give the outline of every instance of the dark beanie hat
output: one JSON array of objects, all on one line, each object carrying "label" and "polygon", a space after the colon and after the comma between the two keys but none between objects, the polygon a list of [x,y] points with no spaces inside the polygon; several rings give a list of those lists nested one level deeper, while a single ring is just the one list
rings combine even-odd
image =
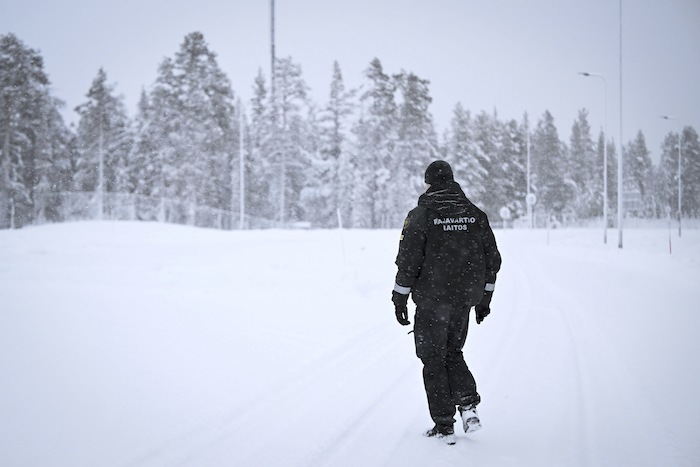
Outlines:
[{"label": "dark beanie hat", "polygon": [[426,170],[425,175],[425,183],[432,185],[440,182],[453,181],[453,172],[451,166],[447,162],[440,160],[431,163]]}]

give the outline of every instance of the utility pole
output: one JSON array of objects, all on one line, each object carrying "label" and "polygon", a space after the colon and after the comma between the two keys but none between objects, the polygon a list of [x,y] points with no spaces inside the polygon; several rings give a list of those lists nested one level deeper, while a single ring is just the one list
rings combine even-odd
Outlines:
[{"label": "utility pole", "polygon": [[[271,100],[274,104],[275,100],[275,26],[274,7],[275,5],[274,0],[270,0],[271,12],[271,76]],[[275,118],[273,112],[273,119]]]},{"label": "utility pole", "polygon": [[239,178],[240,190],[239,199],[240,205],[239,209],[240,217],[239,221],[241,230],[245,229],[245,163],[244,140],[245,116],[242,104],[239,99],[239,111],[240,115],[239,130]]},{"label": "utility pole", "polygon": [[677,121],[679,125],[678,144],[678,212],[678,234],[681,238],[682,201],[682,186],[681,182],[682,170],[682,149],[681,151],[683,126],[679,118],[666,115],[660,117],[667,120],[673,120]]},{"label": "utility pole", "polygon": [[581,72],[578,74],[588,77],[596,77],[602,79],[604,86],[604,114],[603,147],[604,154],[603,169],[603,202],[604,236],[604,243],[607,244],[607,233],[608,211],[608,194],[607,189],[608,181],[608,173],[607,169],[608,163],[607,147],[606,138],[608,137],[607,122],[607,82],[604,75],[600,74],[585,72]]},{"label": "utility pole", "polygon": [[618,248],[623,248],[623,174],[623,107],[622,90],[623,86],[622,71],[622,0],[619,0],[619,86],[620,90],[619,101],[620,112],[619,113],[619,140],[618,144],[619,148],[618,161],[618,217]]},{"label": "utility pole", "polygon": [[[277,129],[277,113],[275,90],[276,73],[275,40],[275,29],[274,0],[270,0],[271,14],[271,66],[271,111],[273,132]],[[280,227],[284,226],[285,218],[285,207],[286,201],[285,196],[286,174],[285,157],[284,153],[279,153],[279,190],[280,188],[279,199],[279,219]]]},{"label": "utility pole", "polygon": [[97,219],[102,221],[104,214],[104,102],[101,101],[105,98],[98,100],[99,110],[99,118],[100,118],[98,130],[98,175],[97,198]]},{"label": "utility pole", "polygon": [[238,129],[238,181],[236,178],[235,166],[233,156],[231,159],[231,198],[230,202],[231,210],[231,223],[230,228],[233,229],[234,210],[236,194],[235,186],[237,181],[238,187],[238,201],[239,229],[242,230],[245,228],[245,164],[244,137],[245,119],[243,105],[239,97],[236,106],[239,118]]},{"label": "utility pole", "polygon": [[526,201],[528,220],[528,227],[532,229],[534,225],[533,220],[533,204],[531,194],[531,159],[530,144],[530,140],[529,121],[526,129],[527,133],[527,155],[526,178],[527,191],[526,196]]}]

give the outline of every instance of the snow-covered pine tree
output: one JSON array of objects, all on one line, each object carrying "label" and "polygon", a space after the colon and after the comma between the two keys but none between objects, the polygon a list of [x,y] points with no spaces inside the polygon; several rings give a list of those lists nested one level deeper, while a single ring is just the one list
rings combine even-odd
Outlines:
[{"label": "snow-covered pine tree", "polygon": [[590,218],[599,213],[602,205],[602,194],[601,190],[602,184],[596,175],[601,172],[595,169],[597,156],[588,121],[588,113],[586,109],[580,109],[577,118],[573,123],[572,128],[566,166],[566,177],[575,183],[575,196],[573,200],[573,206],[578,218]]},{"label": "snow-covered pine tree", "polygon": [[400,102],[398,110],[398,129],[396,146],[389,167],[391,173],[389,197],[390,203],[385,209],[386,217],[381,227],[400,227],[406,213],[415,204],[417,195],[424,191],[424,171],[430,162],[443,157],[437,146],[437,139],[429,107],[432,100],[429,91],[429,81],[420,78],[413,73],[403,71],[393,77],[400,95]]},{"label": "snow-covered pine tree", "polygon": [[352,226],[361,228],[397,227],[393,225],[389,225],[386,210],[392,207],[387,201],[394,198],[390,196],[391,186],[390,179],[395,176],[391,171],[394,150],[396,143],[397,122],[398,114],[394,93],[395,85],[391,77],[384,73],[380,60],[375,57],[365,72],[367,83],[360,97],[361,109],[360,117],[353,127],[356,138],[356,144],[353,150],[355,161],[355,186],[353,198]]},{"label": "snow-covered pine tree", "polygon": [[682,160],[683,164],[682,171],[682,187],[683,195],[682,202],[684,215],[696,218],[700,217],[700,142],[697,131],[692,126],[686,126],[683,131]]},{"label": "snow-covered pine tree", "polygon": [[[617,155],[618,150],[615,142],[613,139],[606,141],[607,146],[608,162],[607,170],[608,176],[608,196],[609,216],[616,218],[618,193],[617,186],[617,174],[618,170]],[[601,168],[603,158],[602,147],[600,147],[599,149],[601,164]]]},{"label": "snow-covered pine tree", "polygon": [[447,149],[446,159],[453,168],[455,179],[460,182],[467,196],[476,201],[484,191],[487,184],[487,171],[476,156],[477,151],[472,133],[472,122],[471,113],[463,107],[462,103],[457,103],[454,108],[446,141]]},{"label": "snow-covered pine tree", "polygon": [[63,103],[46,95],[50,101],[46,103],[46,108],[35,128],[36,134],[43,136],[36,140],[37,145],[34,160],[34,174],[31,178],[35,184],[32,190],[33,210],[30,220],[35,223],[65,220],[63,206],[64,200],[58,195],[70,190],[72,186],[72,171],[71,160],[75,150],[75,137],[67,127],[59,110]]},{"label": "snow-covered pine tree", "polygon": [[158,220],[162,222],[172,222],[183,223],[187,221],[185,210],[181,206],[184,185],[180,178],[182,166],[178,162],[179,131],[182,124],[178,115],[177,90],[175,86],[175,78],[172,58],[166,57],[159,66],[156,80],[148,97],[148,106],[144,108],[147,112],[144,116],[147,122],[144,128],[146,142],[145,155],[147,168],[153,171],[155,183],[150,187],[151,192],[160,198],[158,209]]},{"label": "snow-covered pine tree", "polygon": [[246,199],[244,191],[246,187],[245,162],[247,141],[249,141],[248,132],[249,126],[247,121],[243,104],[239,97],[236,102],[235,117],[236,134],[238,142],[236,149],[230,153],[229,165],[231,172],[230,182],[231,186],[230,215],[230,229],[241,228],[245,228],[246,222]]},{"label": "snow-covered pine tree", "polygon": [[643,205],[640,214],[650,215],[653,210],[652,203],[651,191],[648,185],[652,164],[649,151],[647,148],[644,136],[641,130],[639,130],[634,140],[629,142],[625,149],[624,165],[625,187],[640,193]]},{"label": "snow-covered pine tree", "polygon": [[493,181],[498,184],[500,196],[499,203],[501,207],[507,207],[510,211],[513,218],[526,216],[526,207],[525,200],[527,187],[526,174],[527,144],[525,127],[518,124],[516,120],[512,119],[498,124],[497,131],[498,144],[499,150],[496,155],[499,178]]},{"label": "snow-covered pine tree", "polygon": [[678,194],[678,133],[669,132],[665,137],[661,147],[662,152],[659,164],[657,192],[664,212],[666,208],[670,208],[674,218],[677,218]]},{"label": "snow-covered pine tree", "polygon": [[314,132],[310,128],[309,121],[313,119],[313,111],[307,99],[308,87],[303,78],[301,66],[293,62],[291,57],[276,59],[275,86],[275,101],[272,106],[274,114],[274,131],[272,135],[271,158],[274,171],[271,194],[277,202],[277,219],[281,226],[289,222],[302,221],[304,216],[303,207],[300,201],[301,191],[306,183],[307,172],[312,154],[317,150]]},{"label": "snow-covered pine tree", "polygon": [[215,53],[210,50],[201,32],[194,32],[187,35],[174,58],[166,58],[160,66],[151,97],[158,153],[163,163],[163,172],[167,197],[180,203],[168,211],[168,219],[196,225],[198,216],[205,216],[207,212],[197,213],[197,205],[230,210],[231,194],[231,156],[237,146],[237,128],[233,121],[235,117],[233,92],[228,78],[218,66]]},{"label": "snow-covered pine tree", "polygon": [[[65,128],[57,112],[59,102],[50,96],[48,78],[44,71],[43,59],[38,52],[28,47],[13,33],[0,36],[0,228],[16,228],[33,221],[35,196],[45,193],[51,184],[49,180],[52,154],[50,140],[56,136],[67,139]],[[59,160],[64,155],[57,154]]]},{"label": "snow-covered pine tree", "polygon": [[[684,217],[692,216],[697,217],[700,213],[700,144],[697,133],[693,127],[687,126],[682,130],[681,153],[682,158],[681,169],[681,188],[682,192],[681,205]],[[660,208],[665,211],[666,207],[670,207],[674,217],[678,216],[678,133],[668,132],[661,146],[662,153],[659,165],[658,174],[657,196],[664,207]]]},{"label": "snow-covered pine tree", "polygon": [[497,132],[497,123],[495,118],[482,111],[472,121],[472,133],[474,140],[474,157],[480,166],[484,168],[485,176],[483,190],[473,194],[475,203],[479,205],[492,219],[496,218],[498,212],[501,206],[500,203],[501,196],[498,185],[502,174],[497,164],[498,160],[499,143]]},{"label": "snow-covered pine tree", "polygon": [[336,80],[334,70],[334,84],[333,91],[337,98],[337,105],[333,105],[333,114],[338,114],[337,132],[333,130],[334,137],[338,150],[335,192],[336,205],[339,217],[338,222],[347,227],[351,222],[354,204],[355,160],[351,150],[351,119],[357,108],[354,99],[357,93],[356,89],[346,90],[338,65],[338,80]]},{"label": "snow-covered pine tree", "polygon": [[553,215],[560,217],[574,195],[572,186],[565,178],[565,163],[566,149],[560,141],[553,117],[549,111],[545,111],[542,117],[538,122],[531,140],[531,163],[533,190],[538,196],[537,211],[541,213],[540,218]]},{"label": "snow-covered pine tree", "polygon": [[[598,217],[603,217],[604,180],[605,178],[604,170],[605,152],[604,153],[605,138],[604,131],[601,130],[597,139],[596,148],[596,161],[593,180],[593,190],[597,190],[600,194],[600,204],[597,208],[593,210],[592,215]],[[610,151],[608,151],[607,180],[608,212],[609,217],[612,206],[611,195],[615,182],[612,177],[610,158]],[[607,218],[609,223],[610,217]]]},{"label": "snow-covered pine tree", "polygon": [[303,191],[302,196],[308,220],[319,226],[329,227],[338,225],[337,214],[339,211],[342,218],[349,219],[352,203],[352,176],[347,145],[347,129],[349,125],[348,119],[353,111],[352,98],[355,92],[346,90],[340,67],[337,61],[333,63],[333,72],[330,90],[330,98],[319,119],[320,149],[312,159],[309,177]]},{"label": "snow-covered pine tree", "polygon": [[275,218],[276,212],[274,200],[272,196],[272,186],[275,182],[272,161],[274,134],[272,111],[266,86],[266,79],[260,69],[253,83],[253,93],[250,103],[250,119],[245,167],[246,181],[246,204],[248,213],[253,220],[252,227],[258,226],[257,222],[266,219],[270,221]]},{"label": "snow-covered pine tree", "polygon": [[163,160],[161,156],[161,143],[159,129],[154,119],[154,112],[148,94],[142,91],[137,107],[137,111],[133,124],[133,142],[128,158],[130,162],[129,172],[130,178],[129,185],[131,192],[148,197],[152,201],[147,205],[140,205],[138,215],[141,220],[157,220],[164,223],[166,219],[165,210],[166,199]]},{"label": "snow-covered pine tree", "polygon": [[131,143],[128,118],[122,96],[114,95],[114,85],[107,83],[107,76],[104,70],[100,68],[86,95],[88,100],[74,109],[80,116],[77,132],[78,155],[77,170],[74,180],[77,190],[95,192],[95,214],[98,219],[102,218],[105,212],[104,193],[121,191],[128,180],[126,161]]},{"label": "snow-covered pine tree", "polygon": [[355,228],[371,228],[373,224],[374,208],[376,192],[375,167],[371,167],[368,163],[370,159],[369,155],[373,153],[370,134],[370,123],[364,116],[364,110],[358,119],[353,125],[352,131],[355,136],[353,145],[350,150],[350,159],[352,170],[353,184],[352,195],[352,208],[350,212],[350,225]]}]

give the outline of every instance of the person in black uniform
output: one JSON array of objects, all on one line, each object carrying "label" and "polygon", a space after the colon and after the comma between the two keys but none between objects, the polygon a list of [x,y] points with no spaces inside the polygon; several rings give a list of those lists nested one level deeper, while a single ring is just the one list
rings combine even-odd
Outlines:
[{"label": "person in black uniform", "polygon": [[454,179],[450,165],[444,161],[435,161],[429,165],[425,173],[425,181],[430,187],[419,198],[417,207],[410,211],[404,223],[396,263],[398,270],[392,295],[397,321],[403,325],[409,325],[407,303],[410,294],[416,305],[414,332],[416,353],[424,365],[423,376],[430,414],[436,426],[426,432],[425,436],[441,438],[449,444],[454,444],[454,416],[457,407],[460,413],[465,432],[470,433],[481,427],[476,408],[480,401],[475,380],[464,359],[462,351],[467,334],[470,311],[473,306],[478,324],[490,313],[490,304],[501,259],[494,236],[486,215],[469,200]]}]

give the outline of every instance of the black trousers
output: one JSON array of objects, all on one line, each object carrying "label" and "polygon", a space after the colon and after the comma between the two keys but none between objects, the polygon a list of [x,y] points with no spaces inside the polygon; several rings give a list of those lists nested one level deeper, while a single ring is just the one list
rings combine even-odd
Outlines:
[{"label": "black trousers", "polygon": [[479,404],[480,400],[475,380],[464,359],[462,351],[465,343],[468,329],[470,306],[456,307],[449,304],[428,301],[417,304],[414,328],[416,353],[423,363],[423,378],[431,417],[436,424],[445,425],[453,425],[457,405]]}]

